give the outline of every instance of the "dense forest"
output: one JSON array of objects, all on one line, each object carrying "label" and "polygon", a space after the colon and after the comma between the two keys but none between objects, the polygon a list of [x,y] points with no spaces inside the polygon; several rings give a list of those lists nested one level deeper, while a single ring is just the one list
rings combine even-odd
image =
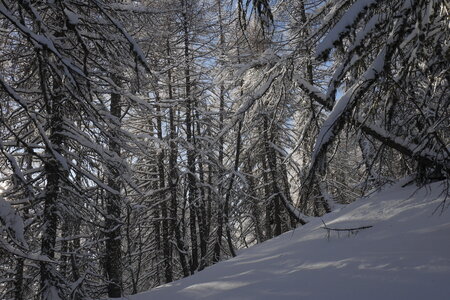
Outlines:
[{"label": "dense forest", "polygon": [[419,185],[450,177],[450,1],[444,0],[132,0],[0,0],[0,299],[91,299],[135,294],[195,273],[219,261],[236,255],[236,250],[266,241],[373,191],[407,176]]}]

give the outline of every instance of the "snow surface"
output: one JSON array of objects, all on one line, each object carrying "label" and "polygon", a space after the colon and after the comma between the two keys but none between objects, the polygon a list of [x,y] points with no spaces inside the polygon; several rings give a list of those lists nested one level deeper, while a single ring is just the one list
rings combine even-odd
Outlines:
[{"label": "snow surface", "polygon": [[[361,199],[321,218],[312,219],[308,224],[273,239],[239,252],[237,257],[214,265],[192,276],[154,289],[148,292],[122,298],[131,300],[170,299],[259,299],[324,299],[328,300],[353,299],[409,299],[450,299],[450,214],[449,209],[441,211],[440,205],[447,195],[444,191],[449,182],[435,183],[421,189],[411,185],[404,188],[399,184],[389,187],[369,198]],[[331,232],[328,238],[322,220],[331,228],[346,228],[366,226],[374,227],[361,230],[356,234]]]}]

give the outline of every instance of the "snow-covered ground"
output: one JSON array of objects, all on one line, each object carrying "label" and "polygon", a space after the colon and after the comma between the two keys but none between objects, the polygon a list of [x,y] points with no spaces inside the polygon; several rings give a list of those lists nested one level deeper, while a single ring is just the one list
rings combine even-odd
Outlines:
[{"label": "snow-covered ground", "polygon": [[[124,298],[132,300],[171,299],[212,299],[216,300],[229,299],[315,299],[338,300],[360,299],[364,300],[407,299],[450,299],[450,208],[442,212],[438,207],[446,196],[443,191],[445,185],[441,182],[429,185],[425,188],[419,189],[414,186],[401,187],[400,184],[387,188],[371,197],[359,200],[321,218],[314,219],[306,225],[273,239],[240,252],[237,257],[217,264],[193,276],[159,287],[148,292]],[[334,228],[348,228],[366,226],[374,227],[361,230],[356,234],[330,232],[329,238],[321,220],[328,226]]]}]

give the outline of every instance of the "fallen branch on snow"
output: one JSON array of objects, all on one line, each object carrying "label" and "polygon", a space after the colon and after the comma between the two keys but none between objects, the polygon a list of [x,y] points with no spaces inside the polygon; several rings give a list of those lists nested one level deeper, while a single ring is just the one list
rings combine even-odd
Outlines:
[{"label": "fallen branch on snow", "polygon": [[358,227],[350,228],[334,228],[328,227],[324,221],[322,219],[322,223],[325,225],[322,228],[326,230],[327,230],[327,239],[331,238],[330,237],[330,233],[331,231],[342,232],[347,232],[348,234],[349,237],[351,233],[356,235],[360,230],[371,228],[374,227],[371,225]]}]

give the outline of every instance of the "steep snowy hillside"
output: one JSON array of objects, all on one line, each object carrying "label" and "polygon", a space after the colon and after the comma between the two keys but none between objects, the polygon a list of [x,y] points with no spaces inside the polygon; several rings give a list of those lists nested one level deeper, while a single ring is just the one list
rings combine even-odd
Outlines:
[{"label": "steep snowy hillside", "polygon": [[[157,288],[149,292],[123,298],[132,300],[171,299],[234,299],[324,299],[328,300],[353,299],[443,299],[450,299],[450,209],[442,211],[438,208],[446,196],[444,192],[445,182],[430,184],[426,188],[418,189],[414,186],[401,187],[400,184],[387,188],[369,198],[362,199],[322,218],[312,220],[308,224],[269,241],[240,252],[236,258],[216,264],[193,276]],[[353,228],[365,226],[374,226],[354,233],[332,231],[328,232],[323,228],[324,224],[332,228]]]}]

